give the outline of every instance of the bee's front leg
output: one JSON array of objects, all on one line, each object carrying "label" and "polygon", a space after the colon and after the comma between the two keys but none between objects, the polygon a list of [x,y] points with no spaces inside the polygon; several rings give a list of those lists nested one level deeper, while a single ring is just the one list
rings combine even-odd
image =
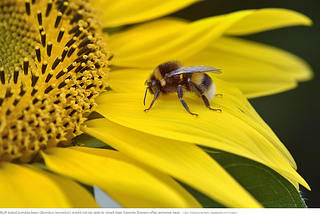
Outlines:
[{"label": "bee's front leg", "polygon": [[160,92],[160,90],[157,90],[151,103],[149,107],[150,108],[145,109],[144,112],[146,112],[147,110],[151,110],[150,109],[153,105],[155,101],[158,97]]}]

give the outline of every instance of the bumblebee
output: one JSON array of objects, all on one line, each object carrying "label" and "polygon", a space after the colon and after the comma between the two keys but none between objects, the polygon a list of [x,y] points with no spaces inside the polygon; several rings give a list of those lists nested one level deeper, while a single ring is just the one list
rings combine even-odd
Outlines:
[{"label": "bumblebee", "polygon": [[144,106],[148,90],[151,94],[155,94],[149,108],[145,109],[144,112],[150,110],[154,103],[156,101],[160,94],[177,93],[179,99],[183,106],[190,114],[198,116],[198,114],[192,113],[183,98],[184,92],[192,92],[201,97],[206,107],[211,110],[216,111],[221,111],[221,109],[215,109],[210,107],[209,101],[213,99],[216,91],[214,82],[206,72],[211,72],[217,74],[223,73],[219,69],[213,68],[209,66],[199,66],[181,67],[179,62],[175,61],[170,61],[159,65],[156,67],[150,77],[145,81],[146,89],[144,99]]}]

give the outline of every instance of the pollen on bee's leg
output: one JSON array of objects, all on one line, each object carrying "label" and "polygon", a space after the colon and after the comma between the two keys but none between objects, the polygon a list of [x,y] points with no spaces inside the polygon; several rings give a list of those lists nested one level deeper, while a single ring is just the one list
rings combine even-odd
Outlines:
[{"label": "pollen on bee's leg", "polygon": [[50,147],[70,145],[72,138],[81,133],[80,126],[94,109],[96,105],[94,100],[107,84],[108,66],[113,54],[107,50],[101,32],[101,22],[97,17],[98,12],[85,0],[76,0],[62,1],[57,4],[51,0],[43,1],[26,0],[22,1],[12,1],[0,1],[0,33],[5,40],[0,43],[1,58],[0,67],[0,161],[7,161],[25,163],[30,162],[36,158],[40,157],[40,151]]}]

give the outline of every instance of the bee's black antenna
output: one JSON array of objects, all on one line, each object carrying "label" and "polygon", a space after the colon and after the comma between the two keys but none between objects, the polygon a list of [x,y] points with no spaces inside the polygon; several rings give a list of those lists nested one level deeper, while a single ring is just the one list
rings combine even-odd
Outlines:
[{"label": "bee's black antenna", "polygon": [[143,103],[145,106],[145,102],[147,94],[149,87],[146,87],[146,89]]}]

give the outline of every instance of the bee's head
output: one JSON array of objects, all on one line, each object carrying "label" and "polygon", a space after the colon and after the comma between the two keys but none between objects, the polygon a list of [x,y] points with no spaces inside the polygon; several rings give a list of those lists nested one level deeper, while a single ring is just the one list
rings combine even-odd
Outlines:
[{"label": "bee's head", "polygon": [[149,90],[149,91],[151,94],[155,94],[155,93],[158,89],[159,80],[157,80],[152,74],[151,77],[145,81],[145,84]]},{"label": "bee's head", "polygon": [[146,87],[147,86],[145,93],[144,100],[144,104],[145,106],[145,102],[148,90],[151,94],[155,94],[159,89],[159,84],[160,86],[159,80],[157,80],[155,76],[152,74],[149,79],[148,78],[145,82]]}]

